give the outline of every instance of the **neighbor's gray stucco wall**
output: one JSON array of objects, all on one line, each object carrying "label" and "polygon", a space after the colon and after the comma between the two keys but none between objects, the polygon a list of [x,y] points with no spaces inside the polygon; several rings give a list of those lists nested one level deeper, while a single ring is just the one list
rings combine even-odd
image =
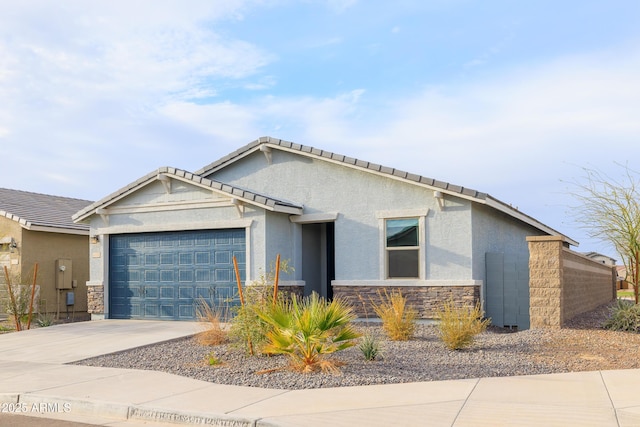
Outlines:
[{"label": "neighbor's gray stucco wall", "polygon": [[[349,281],[381,281],[381,246],[383,237],[381,231],[383,222],[378,215],[382,212],[397,212],[420,209],[428,213],[424,235],[425,243],[426,266],[423,279],[428,280],[472,280],[471,202],[451,196],[446,196],[444,209],[440,208],[433,197],[433,191],[373,173],[356,170],[342,165],[273,149],[271,165],[262,152],[256,152],[207,177],[271,196],[303,204],[305,214],[322,213],[339,213],[335,225],[336,280]],[[272,240],[281,248],[285,241],[284,235],[294,236],[294,242],[299,242],[296,229],[300,225],[290,224],[292,233],[286,233],[286,226],[282,222],[268,237],[270,249]]]}]

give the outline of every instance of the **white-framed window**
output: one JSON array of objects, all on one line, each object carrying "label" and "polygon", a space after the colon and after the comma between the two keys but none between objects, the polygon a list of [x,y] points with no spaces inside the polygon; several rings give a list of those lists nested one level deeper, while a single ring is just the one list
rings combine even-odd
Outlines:
[{"label": "white-framed window", "polygon": [[385,219],[385,238],[386,264],[387,278],[420,278],[420,241],[419,237],[420,233],[419,218],[402,218],[398,219]]},{"label": "white-framed window", "polygon": [[381,275],[383,279],[424,279],[426,265],[425,256],[425,240],[424,236],[428,209],[419,209],[415,210],[404,210],[377,212],[377,216],[380,221],[381,247]]}]

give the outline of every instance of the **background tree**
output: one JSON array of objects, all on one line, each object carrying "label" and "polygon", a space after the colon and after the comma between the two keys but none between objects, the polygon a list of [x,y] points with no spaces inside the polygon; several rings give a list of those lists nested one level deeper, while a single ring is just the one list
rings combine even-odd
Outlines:
[{"label": "background tree", "polygon": [[572,195],[582,204],[574,211],[578,221],[587,232],[589,236],[613,245],[626,268],[626,280],[633,286],[635,299],[635,303],[638,304],[638,294],[640,266],[640,175],[625,165],[618,165],[623,173],[621,180],[616,180],[597,170],[584,168],[585,176],[583,182],[575,182],[579,190]]}]

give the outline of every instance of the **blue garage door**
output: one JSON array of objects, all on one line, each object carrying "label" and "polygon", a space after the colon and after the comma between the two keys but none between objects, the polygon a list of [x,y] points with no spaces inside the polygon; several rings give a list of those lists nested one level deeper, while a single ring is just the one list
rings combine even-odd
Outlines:
[{"label": "blue garage door", "polygon": [[112,235],[110,241],[109,294],[110,317],[120,319],[145,319],[194,320],[196,316],[196,300],[203,298],[215,307],[226,308],[239,303],[232,257],[237,259],[242,280],[245,276],[245,229],[229,229]]}]

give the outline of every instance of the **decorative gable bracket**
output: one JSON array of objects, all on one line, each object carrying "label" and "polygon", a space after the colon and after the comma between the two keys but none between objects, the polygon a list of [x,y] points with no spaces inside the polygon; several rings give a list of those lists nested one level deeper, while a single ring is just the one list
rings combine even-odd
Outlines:
[{"label": "decorative gable bracket", "polygon": [[264,144],[260,146],[260,151],[264,153],[268,163],[270,166],[272,163],[272,151],[270,147]]},{"label": "decorative gable bracket", "polygon": [[231,199],[231,203],[235,206],[238,212],[239,217],[242,218],[243,218],[245,209],[245,206],[243,202],[235,198]]},{"label": "decorative gable bracket", "polygon": [[95,213],[101,217],[106,226],[109,226],[109,214],[107,210],[103,208],[99,208],[97,209],[96,209]]},{"label": "decorative gable bracket", "polygon": [[171,178],[168,176],[164,174],[158,174],[158,179],[163,185],[167,194],[171,194]]}]

